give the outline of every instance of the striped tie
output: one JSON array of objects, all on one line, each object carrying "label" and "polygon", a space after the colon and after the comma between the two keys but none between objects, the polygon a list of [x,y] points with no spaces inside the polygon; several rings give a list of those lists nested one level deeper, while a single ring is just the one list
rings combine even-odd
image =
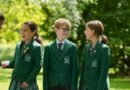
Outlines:
[{"label": "striped tie", "polygon": [[59,57],[62,53],[62,47],[63,43],[58,43],[58,51]]}]

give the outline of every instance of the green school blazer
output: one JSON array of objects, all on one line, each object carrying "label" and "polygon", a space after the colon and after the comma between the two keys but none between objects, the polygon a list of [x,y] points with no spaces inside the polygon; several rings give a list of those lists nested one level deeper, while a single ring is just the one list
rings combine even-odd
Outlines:
[{"label": "green school blazer", "polygon": [[27,83],[31,84],[32,82],[36,82],[36,77],[38,74],[40,70],[42,65],[41,60],[42,62],[42,46],[38,43],[36,41],[32,40],[26,47],[26,48],[22,54],[21,51],[21,46],[23,43],[22,41],[17,44],[16,46],[14,58],[10,63],[8,67],[6,68],[13,68],[12,79],[12,80],[14,79],[19,81],[22,82],[26,81]]},{"label": "green school blazer", "polygon": [[108,46],[107,45],[102,43],[103,42],[98,41],[94,49],[92,49],[92,47],[91,43],[90,43],[85,46],[83,60],[81,75],[80,77],[79,90],[109,90],[107,80],[109,64],[110,51]]},{"label": "green school blazer", "polygon": [[65,40],[65,42],[63,50],[61,56],[58,55],[57,46],[57,44],[55,40],[52,44],[46,46],[45,48],[44,57],[44,69],[43,67],[44,71],[44,75],[43,79],[44,78],[43,82],[44,84],[43,86],[44,90],[49,90],[49,87],[54,87],[60,84],[61,85],[65,86],[66,87],[70,87],[70,90],[77,90],[78,73],[78,55],[77,46],[73,43],[68,40]]}]

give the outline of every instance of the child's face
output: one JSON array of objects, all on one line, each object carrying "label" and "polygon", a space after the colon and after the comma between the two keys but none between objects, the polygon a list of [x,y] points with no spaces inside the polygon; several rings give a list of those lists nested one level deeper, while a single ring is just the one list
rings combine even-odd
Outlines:
[{"label": "child's face", "polygon": [[33,32],[31,31],[28,25],[24,24],[23,23],[20,33],[22,37],[22,40],[26,42],[24,43],[29,43],[29,42],[33,37],[35,35],[35,31]]},{"label": "child's face", "polygon": [[86,27],[84,33],[86,37],[87,40],[91,40],[91,39],[94,35],[94,30],[92,30],[88,27]]},{"label": "child's face", "polygon": [[65,26],[62,26],[58,28],[55,28],[55,30],[57,37],[58,40],[62,41],[68,37],[70,32]]}]

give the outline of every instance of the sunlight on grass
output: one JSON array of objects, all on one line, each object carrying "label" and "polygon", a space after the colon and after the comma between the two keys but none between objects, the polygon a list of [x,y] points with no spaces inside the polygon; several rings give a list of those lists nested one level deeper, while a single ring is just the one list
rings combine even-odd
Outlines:
[{"label": "sunlight on grass", "polygon": [[128,77],[124,78],[111,78],[110,81],[111,86],[111,90],[130,90],[130,78]]}]

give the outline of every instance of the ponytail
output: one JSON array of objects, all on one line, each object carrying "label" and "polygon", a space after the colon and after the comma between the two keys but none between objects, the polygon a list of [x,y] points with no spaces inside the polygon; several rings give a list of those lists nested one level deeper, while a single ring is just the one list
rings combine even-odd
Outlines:
[{"label": "ponytail", "polygon": [[39,36],[37,32],[34,37],[34,40],[40,44],[42,45],[42,38],[40,37]]},{"label": "ponytail", "polygon": [[108,39],[106,35],[102,35],[102,42],[106,44],[108,43]]}]

